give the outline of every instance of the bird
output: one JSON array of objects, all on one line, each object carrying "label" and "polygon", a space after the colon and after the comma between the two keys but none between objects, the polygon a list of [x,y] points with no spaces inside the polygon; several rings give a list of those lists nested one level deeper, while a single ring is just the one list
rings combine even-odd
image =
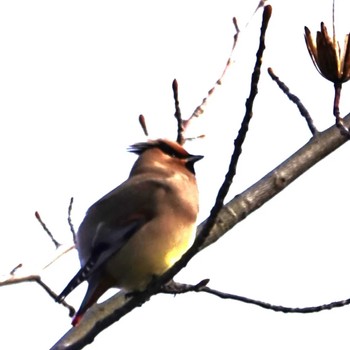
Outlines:
[{"label": "bird", "polygon": [[77,326],[87,310],[110,288],[116,287],[129,293],[143,291],[156,276],[160,276],[173,266],[192,245],[196,235],[196,222],[199,208],[198,199],[198,191],[194,168],[194,164],[204,156],[190,154],[178,143],[164,138],[133,144],[128,150],[138,155],[127,180],[99,200],[88,209],[76,235],[76,246],[81,264],[81,268],[64,289],[56,298],[56,302],[62,302],[81,282],[88,281],[88,288],[80,307],[72,320],[72,325]]}]

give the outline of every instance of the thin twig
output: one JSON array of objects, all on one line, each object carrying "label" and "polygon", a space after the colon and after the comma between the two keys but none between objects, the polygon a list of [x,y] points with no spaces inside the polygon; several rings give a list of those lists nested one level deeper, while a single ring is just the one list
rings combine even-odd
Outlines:
[{"label": "thin twig", "polygon": [[39,276],[34,274],[32,275],[18,276],[11,274],[5,276],[3,275],[0,276],[0,287],[27,282],[31,282],[36,281]]},{"label": "thin twig", "polygon": [[145,118],[141,113],[139,116],[139,122],[145,135],[148,136],[148,132]]},{"label": "thin twig", "polygon": [[191,141],[207,137],[204,135],[206,134],[202,134],[194,137],[186,137],[186,141]]},{"label": "thin twig", "polygon": [[265,36],[269,20],[271,16],[272,10],[272,6],[266,6],[264,9],[262,25],[261,30],[259,47],[256,56],[256,61],[252,75],[250,93],[246,101],[246,111],[237,137],[234,142],[234,150],[230,162],[228,171],[225,177],[225,180],[218,192],[216,200],[206,224],[200,234],[197,238],[195,243],[189,251],[193,250],[192,254],[202,245],[209,234],[214,225],[218,215],[223,206],[223,203],[226,196],[232,183],[232,180],[236,173],[236,170],[239,158],[242,152],[242,146],[247,134],[250,121],[253,115],[253,106],[255,98],[258,92],[258,88],[257,88],[260,76],[263,52],[265,48]]},{"label": "thin twig", "polygon": [[[335,115],[336,120],[336,124],[338,127],[341,133],[349,138],[350,138],[350,132],[349,128],[345,127],[343,119],[340,116],[340,100],[342,87],[342,83],[341,81],[339,82],[334,82],[334,92],[333,113],[334,117]],[[333,38],[333,44],[335,48],[337,45],[335,27],[335,1],[333,0],[332,10],[332,14]]]},{"label": "thin twig", "polygon": [[72,212],[74,198],[72,197],[71,197],[68,209],[68,222],[72,236],[74,244],[76,244],[76,234],[73,223],[72,222],[71,216]]},{"label": "thin twig", "polygon": [[206,286],[197,291],[199,292],[204,292],[215,295],[221,298],[226,299],[230,299],[235,300],[246,303],[251,304],[267,309],[277,312],[292,313],[313,313],[331,309],[345,306],[350,304],[350,299],[339,301],[332,302],[328,304],[326,304],[315,306],[299,308],[288,307],[275,305],[257,300],[249,298],[228,293],[224,293],[210,288]]},{"label": "thin twig", "polygon": [[69,252],[70,251],[76,248],[74,243],[73,245],[65,246],[61,246],[59,250],[57,251],[56,252],[56,256],[55,256],[41,269],[44,270],[46,269],[53,264],[63,256]]},{"label": "thin twig", "polygon": [[166,294],[184,294],[190,292],[203,292],[217,296],[223,299],[229,299],[238,301],[254,305],[270,310],[277,312],[292,313],[313,313],[331,309],[345,306],[350,304],[350,298],[345,300],[337,301],[326,304],[316,306],[306,307],[298,308],[300,307],[288,307],[277,305],[272,304],[254,299],[249,298],[229,293],[222,292],[211,288],[206,285],[210,281],[207,279],[202,281],[195,285],[185,284],[174,282],[168,285],[166,285],[162,288],[161,293]]},{"label": "thin twig", "polygon": [[318,131],[314,124],[313,120],[305,107],[297,96],[291,93],[288,87],[280,80],[278,76],[276,76],[272,69],[273,68],[268,68],[268,72],[271,78],[276,82],[279,87],[287,96],[293,103],[295,103],[300,113],[305,119],[310,130],[313,136],[318,132]]},{"label": "thin twig", "polygon": [[[55,301],[57,297],[57,295],[47,284],[43,282],[40,276],[38,276],[38,278],[34,281],[37,282]],[[69,317],[73,317],[75,313],[75,309],[65,301],[61,303],[63,304],[62,305],[69,309]]]},{"label": "thin twig", "polygon": [[[222,85],[222,82],[229,68],[234,61],[233,56],[238,41],[239,35],[241,31],[240,31],[236,17],[233,17],[232,21],[235,29],[235,33],[233,37],[233,42],[231,50],[225,66],[223,71],[219,79],[215,82],[214,86],[210,89],[200,105],[196,107],[189,119],[185,121],[185,124],[189,123],[192,119],[200,116],[204,113],[205,107],[209,99],[213,94],[217,88]],[[264,7],[266,0],[260,0],[255,10],[248,21],[244,27],[247,28],[251,21],[254,16],[261,7]]]},{"label": "thin twig", "polygon": [[232,56],[237,44],[240,32],[238,25],[237,20],[234,16],[233,18],[233,22],[235,29],[236,33],[234,35],[233,39],[233,43],[229,56],[227,60],[223,71],[221,75],[212,88],[208,91],[207,96],[203,99],[201,104],[200,105],[196,107],[190,118],[185,122],[188,123],[194,118],[197,118],[203,114],[208,100],[213,94],[215,92],[216,88],[222,84],[222,81],[226,74],[229,68],[233,61]]},{"label": "thin twig", "polygon": [[[5,277],[0,280],[0,287],[10,285],[22,283],[27,282],[34,282],[41,286],[47,293],[51,298],[56,299],[57,295],[47,284],[43,282],[40,276],[40,275],[35,274],[23,276],[16,276],[10,273],[10,275]],[[64,307],[68,308],[69,312],[69,316],[72,317],[75,313],[75,309],[70,305],[66,302],[62,303]]]},{"label": "thin twig", "polygon": [[24,264],[20,263],[10,271],[10,275],[14,276],[13,275],[17,272],[16,271],[22,267],[24,266],[22,265]]},{"label": "thin twig", "polygon": [[53,236],[52,234],[46,225],[42,220],[39,213],[36,210],[35,215],[35,216],[38,221],[41,225],[45,232],[47,233],[51,240],[54,244],[57,250],[61,245]]},{"label": "thin twig", "polygon": [[260,38],[260,42],[256,57],[257,57],[251,81],[251,90],[246,102],[246,112],[236,139],[234,143],[235,145],[226,176],[222,185],[218,192],[215,203],[205,224],[200,232],[191,248],[183,255],[181,259],[162,276],[162,284],[167,283],[170,278],[176,274],[180,269],[184,267],[197,252],[204,243],[215,223],[218,215],[222,208],[224,200],[229,190],[232,180],[236,173],[237,164],[242,151],[242,146],[248,130],[248,126],[253,114],[252,111],[254,100],[258,91],[257,87],[260,75],[260,69],[262,62],[262,57],[265,46],[265,36],[268,24],[272,11],[272,7],[267,5],[264,9]]},{"label": "thin twig", "polygon": [[333,114],[335,116],[336,120],[336,124],[342,134],[347,137],[350,138],[350,131],[344,124],[343,118],[340,117],[340,106],[339,108],[342,86],[342,82],[335,82],[334,85],[334,93]]},{"label": "thin twig", "polygon": [[184,134],[184,128],[179,101],[178,96],[178,83],[176,79],[174,79],[172,85],[174,99],[175,105],[175,113],[174,115],[177,121],[177,138],[176,142],[180,144],[181,145],[183,145],[185,141]]},{"label": "thin twig", "polygon": [[[8,275],[0,275],[0,287],[27,282],[35,282],[39,284],[54,300],[57,296],[48,285],[45,284],[42,280],[40,274],[33,273],[31,274],[20,275],[16,274],[19,269],[23,267],[23,263],[19,263],[16,267],[12,269]],[[71,250],[75,248],[74,244],[73,246],[66,247],[60,246],[56,251],[56,256],[48,263],[41,269],[43,271],[55,262],[64,255]],[[63,306],[68,308],[70,317],[74,315],[75,311],[73,307],[64,301]]]}]

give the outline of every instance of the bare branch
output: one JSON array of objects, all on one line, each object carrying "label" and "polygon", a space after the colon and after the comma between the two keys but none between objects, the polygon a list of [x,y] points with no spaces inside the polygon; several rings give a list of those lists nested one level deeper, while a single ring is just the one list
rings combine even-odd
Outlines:
[{"label": "bare branch", "polygon": [[[239,35],[241,31],[240,31],[236,17],[233,17],[232,21],[235,29],[235,33],[233,37],[233,42],[231,50],[224,69],[219,79],[215,83],[213,87],[208,91],[207,96],[203,99],[201,105],[197,106],[192,114],[189,119],[185,121],[185,124],[189,123],[192,119],[200,116],[204,113],[205,107],[209,99],[213,94],[217,88],[221,85],[224,78],[229,68],[234,61],[233,59],[233,55],[238,42]],[[249,24],[253,17],[261,7],[264,7],[266,0],[260,0],[256,8],[249,21],[245,25],[245,29]]]},{"label": "bare branch", "polygon": [[174,281],[174,280],[169,281],[167,284],[162,286],[160,290],[160,293],[167,294],[183,294],[189,292],[198,292],[202,290],[209,282],[211,280],[207,279],[204,279],[195,285],[179,283]]},{"label": "bare branch", "polygon": [[278,76],[275,75],[272,69],[273,68],[268,68],[268,72],[271,78],[276,82],[279,87],[287,96],[292,102],[296,104],[296,105],[299,110],[300,114],[304,117],[306,121],[310,131],[311,131],[312,135],[315,135],[318,131],[314,124],[312,119],[309,113],[298,97],[290,92],[289,88],[280,80]]},{"label": "bare branch", "polygon": [[[40,276],[37,277],[36,282],[52,297],[55,301],[57,297],[57,295],[48,285],[43,282]],[[69,317],[73,317],[73,316],[75,313],[75,309],[65,301],[61,303],[64,307],[68,308],[69,312]]]},{"label": "bare branch", "polygon": [[76,234],[72,221],[71,216],[73,204],[74,199],[75,198],[71,197],[68,209],[68,224],[70,228],[70,232],[71,231],[74,244],[76,244]]},{"label": "bare branch", "polygon": [[[18,269],[22,264],[19,264],[16,268],[12,270],[8,276],[1,276],[3,277],[0,281],[0,287],[9,285],[22,283],[27,282],[34,282],[41,286],[51,298],[56,299],[57,295],[47,284],[42,281],[41,276],[36,274],[21,276],[14,276],[13,271]],[[75,309],[67,303],[65,302],[61,304],[68,308],[69,312],[69,316],[71,317],[75,314]]]},{"label": "bare branch", "polygon": [[139,122],[145,135],[148,136],[148,132],[145,118],[141,113],[139,116]]},{"label": "bare branch", "polygon": [[[304,146],[280,165],[265,176],[255,184],[226,204],[221,210],[210,235],[199,249],[201,250],[213,243],[245,218],[272,198],[318,162],[344,144],[348,139],[340,133],[338,127],[334,125],[325,131],[318,134],[314,137]],[[102,303],[94,305],[82,320],[78,327],[73,328],[54,345],[53,350],[70,349],[80,349],[85,345],[93,341],[94,337],[133,309],[140,306],[154,294],[159,292],[160,287],[156,285],[129,299],[121,298],[121,292]],[[170,279],[187,264],[186,255],[164,275],[157,279],[161,284]],[[344,118],[345,125],[350,126],[350,114]],[[206,221],[199,225],[197,232],[201,233]]]},{"label": "bare branch", "polygon": [[[51,297],[55,300],[57,296],[56,293],[51,290],[51,288],[42,281],[40,274],[35,273],[19,275],[18,270],[23,267],[23,263],[19,263],[16,267],[12,269],[8,275],[0,275],[0,287],[27,282],[35,282],[39,284],[49,295]],[[61,246],[56,251],[56,256],[48,263],[40,270],[44,270],[47,268],[67,253],[73,249],[75,249],[75,245],[67,247]],[[61,304],[69,309],[69,316],[72,317],[75,312],[74,308],[65,302]]]},{"label": "bare branch", "polygon": [[227,59],[225,67],[220,77],[215,83],[213,87],[208,91],[207,96],[203,99],[201,104],[198,106],[196,108],[190,117],[185,123],[189,123],[193,118],[197,118],[203,114],[208,100],[213,94],[215,92],[216,88],[222,84],[222,81],[226,74],[233,60],[232,59],[233,53],[235,49],[237,44],[240,31],[238,25],[237,20],[234,16],[233,21],[236,33],[234,35],[233,39],[233,43],[230,54],[229,53],[229,58]]},{"label": "bare branch", "polygon": [[10,271],[10,275],[14,275],[16,271],[22,267],[24,266],[22,265],[24,264],[20,263]]},{"label": "bare branch", "polygon": [[350,304],[350,299],[332,302],[331,303],[315,306],[299,308],[288,307],[276,305],[245,297],[227,293],[219,292],[221,291],[214,290],[208,287],[204,287],[197,291],[200,292],[204,292],[215,295],[221,298],[235,300],[246,303],[251,304],[267,309],[277,312],[290,313],[300,313],[304,314],[309,313],[313,313],[331,309],[345,306]]},{"label": "bare branch", "polygon": [[245,303],[251,304],[270,310],[277,312],[292,313],[313,313],[331,309],[345,306],[350,304],[350,298],[345,300],[337,301],[326,304],[315,306],[299,308],[280,306],[249,298],[229,293],[222,292],[208,287],[207,284],[210,280],[204,280],[195,285],[185,284],[173,282],[172,284],[166,285],[162,288],[161,292],[165,294],[182,294],[190,292],[203,292],[217,296],[223,299],[229,299],[239,301]]},{"label": "bare branch", "polygon": [[176,142],[182,145],[185,143],[184,132],[184,128],[180,107],[178,96],[178,83],[176,79],[174,79],[172,85],[174,99],[175,105],[175,113],[174,115],[177,121],[177,138]]},{"label": "bare branch", "polygon": [[249,96],[246,102],[246,112],[236,139],[234,143],[235,147],[231,158],[229,168],[224,182],[219,190],[216,200],[216,202],[205,225],[198,236],[192,248],[199,248],[204,242],[214,225],[218,215],[223,206],[224,200],[229,190],[232,180],[236,173],[237,164],[242,151],[242,146],[248,131],[249,124],[253,114],[253,104],[258,91],[258,84],[260,76],[262,57],[265,47],[265,36],[268,24],[272,11],[272,6],[266,6],[263,15],[263,20],[261,29],[260,42],[256,57],[257,57],[251,81],[251,88]]},{"label": "bare branch", "polygon": [[[307,170],[347,141],[339,132],[338,127],[334,126],[329,129],[317,135],[300,150],[254,185],[238,196],[221,209],[209,236],[199,248],[192,248],[183,256],[181,260],[170,269],[162,276],[154,281],[146,291],[135,294],[128,298],[121,292],[103,303],[97,304],[90,308],[78,327],[72,329],[56,343],[52,349],[80,349],[85,345],[92,342],[95,336],[113,323],[117,321],[130,311],[146,302],[153,295],[159,292],[162,285],[168,281],[187,264],[193,255],[218,239],[226,232],[281,191]],[[198,229],[200,235],[207,222],[203,222]],[[343,121],[350,125],[350,115]]]},{"label": "bare branch", "polygon": [[[311,140],[286,160],[245,191],[238,195],[228,203],[224,207],[221,211],[214,227],[201,249],[206,247],[214,242],[234,227],[234,226],[271,199],[317,163],[348,141],[348,138],[340,133],[337,126],[333,126],[328,129],[315,135]],[[344,123],[350,127],[350,113],[344,119]],[[199,225],[198,230],[201,230],[205,222]]]},{"label": "bare branch", "polygon": [[[182,257],[176,264],[160,277],[155,279],[148,287],[145,291],[133,294],[132,298],[126,299],[124,303],[119,304],[120,292],[117,297],[119,309],[115,309],[112,305],[116,302],[114,297],[99,305],[95,305],[89,309],[96,318],[92,321],[90,317],[85,316],[76,328],[78,330],[73,329],[54,345],[52,349],[56,350],[61,349],[80,349],[82,344],[86,344],[92,342],[95,336],[110,325],[118,320],[136,307],[141,305],[150,299],[151,295],[158,294],[164,284],[169,282],[176,273],[186,266],[189,261],[200,249],[216,222],[217,216],[222,208],[224,199],[232,182],[232,178],[235,173],[237,162],[241,153],[241,147],[244,141],[252,115],[253,102],[257,92],[257,84],[259,80],[262,56],[265,46],[264,40],[266,31],[272,8],[268,5],[264,11],[262,27],[261,30],[260,43],[257,54],[257,59],[252,76],[251,91],[246,104],[247,109],[246,114],[243,120],[241,129],[235,142],[235,149],[232,156],[230,166],[224,182],[219,191],[216,202],[212,210],[209,218],[200,231],[194,244]],[[103,315],[100,313],[101,307]],[[93,321],[94,326],[91,327]]]},{"label": "bare branch", "polygon": [[340,116],[340,107],[339,109],[342,86],[342,82],[335,82],[334,85],[334,92],[333,113],[334,117],[335,115],[336,120],[336,124],[342,133],[349,138],[350,138],[350,130],[344,125],[344,121],[343,120]]},{"label": "bare branch", "polygon": [[41,225],[45,232],[47,233],[51,240],[54,244],[57,250],[61,245],[53,236],[52,234],[46,225],[42,220],[39,213],[36,210],[35,215],[35,216],[38,221]]},{"label": "bare branch", "polygon": [[54,263],[59,260],[59,259],[70,251],[74,249],[75,249],[75,245],[71,245],[67,246],[61,246],[61,247],[57,252],[56,250],[56,254],[42,269],[42,270],[46,269]]}]

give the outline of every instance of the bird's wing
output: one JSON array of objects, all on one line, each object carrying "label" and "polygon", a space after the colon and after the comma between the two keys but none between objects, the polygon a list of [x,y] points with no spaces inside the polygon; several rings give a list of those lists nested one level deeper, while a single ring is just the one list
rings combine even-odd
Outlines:
[{"label": "bird's wing", "polygon": [[[79,229],[78,236],[78,247],[80,257],[83,262],[82,267],[56,299],[57,302],[62,302],[66,296],[80,284],[87,279],[113,255],[117,253],[132,236],[136,232],[156,215],[156,205],[160,197],[165,196],[168,190],[168,186],[161,181],[153,180],[150,181],[140,177],[126,182],[115,189],[102,198],[89,209],[86,216]],[[90,243],[90,245],[79,244],[80,235],[82,240],[87,239]]]},{"label": "bird's wing", "polygon": [[[56,299],[57,302],[62,302],[66,296],[76,288],[80,284],[86,280],[113,255],[119,251],[130,237],[144,224],[145,220],[139,219],[131,222],[127,225],[114,230],[102,224],[99,225],[96,237],[96,241],[91,251],[91,256],[72,279]],[[104,237],[108,237],[108,241],[103,239]]]}]

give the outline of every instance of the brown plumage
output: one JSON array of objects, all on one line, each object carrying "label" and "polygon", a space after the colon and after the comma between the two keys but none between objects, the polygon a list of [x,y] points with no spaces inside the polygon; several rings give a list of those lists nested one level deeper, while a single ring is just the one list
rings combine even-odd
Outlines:
[{"label": "brown plumage", "polygon": [[139,291],[145,289],[154,276],[161,275],[181,257],[193,243],[195,236],[195,226],[198,210],[198,193],[193,164],[203,157],[190,155],[184,148],[175,142],[160,139],[133,145],[129,150],[139,155],[127,180],[90,207],[77,233],[77,247],[82,267],[76,275],[58,297],[57,301],[61,302],[66,296],[82,282],[87,280],[89,284],[85,297],[72,323],[76,325],[89,307],[93,305],[104,292],[113,286],[129,291]]}]

